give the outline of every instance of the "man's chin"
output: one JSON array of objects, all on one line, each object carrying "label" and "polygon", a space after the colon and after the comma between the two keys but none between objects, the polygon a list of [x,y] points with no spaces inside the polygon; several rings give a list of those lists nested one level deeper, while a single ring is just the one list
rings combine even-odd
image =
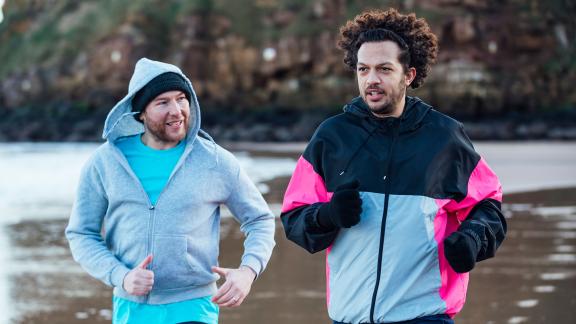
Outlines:
[{"label": "man's chin", "polygon": [[[377,112],[381,111],[386,110],[389,105],[390,107],[389,103],[384,100],[376,101],[371,101],[367,99],[369,98],[363,97],[363,99],[366,104],[372,112]],[[381,98],[384,99],[386,98]]]},{"label": "man's chin", "polygon": [[381,104],[377,105],[370,105],[371,104],[368,105],[371,112],[376,115],[388,115],[392,113],[393,113],[393,107],[390,105],[385,105]]},{"label": "man's chin", "polygon": [[186,133],[175,133],[169,134],[171,133],[165,133],[163,137],[166,142],[177,143],[184,139],[186,137]]},{"label": "man's chin", "polygon": [[178,142],[182,141],[186,136],[185,132],[184,134],[180,134],[172,136],[173,141]]}]

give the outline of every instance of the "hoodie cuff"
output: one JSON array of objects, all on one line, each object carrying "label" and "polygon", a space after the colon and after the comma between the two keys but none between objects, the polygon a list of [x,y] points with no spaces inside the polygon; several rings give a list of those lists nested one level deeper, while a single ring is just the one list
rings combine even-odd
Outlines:
[{"label": "hoodie cuff", "polygon": [[123,265],[117,265],[112,271],[110,277],[110,281],[113,287],[118,287],[123,290],[124,290],[123,286],[123,282],[125,277],[130,270],[131,269],[129,269]]},{"label": "hoodie cuff", "polygon": [[259,277],[260,273],[263,271],[263,267],[259,259],[252,255],[245,255],[242,259],[241,265],[239,266],[244,266],[248,267],[254,271],[256,275],[255,280]]}]

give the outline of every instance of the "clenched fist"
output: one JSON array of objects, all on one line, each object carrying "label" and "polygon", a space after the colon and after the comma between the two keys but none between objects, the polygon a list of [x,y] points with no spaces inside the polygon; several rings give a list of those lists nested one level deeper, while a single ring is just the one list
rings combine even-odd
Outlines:
[{"label": "clenched fist", "polygon": [[255,280],[256,274],[252,269],[246,266],[242,266],[236,269],[216,267],[212,267],[212,271],[218,274],[225,279],[225,283],[221,286],[213,297],[211,301],[222,307],[235,307],[240,306],[247,296],[250,291],[252,283]]},{"label": "clenched fist", "polygon": [[154,281],[154,273],[151,271],[146,269],[148,265],[152,262],[152,255],[149,255],[135,268],[128,272],[124,279],[123,284],[123,289],[127,292],[132,295],[139,296],[143,296],[148,294],[152,288]]},{"label": "clenched fist", "polygon": [[362,210],[362,201],[360,197],[358,189],[360,184],[358,180],[354,180],[338,186],[335,190],[330,202],[326,203],[319,208],[318,215],[318,223],[323,227],[327,229],[344,228],[349,228],[359,223]]}]

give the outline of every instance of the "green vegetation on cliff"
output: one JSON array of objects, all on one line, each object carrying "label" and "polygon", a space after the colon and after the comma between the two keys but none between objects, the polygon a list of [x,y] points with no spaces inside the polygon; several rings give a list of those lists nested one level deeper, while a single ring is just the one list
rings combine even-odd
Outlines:
[{"label": "green vegetation on cliff", "polygon": [[[102,118],[115,102],[124,95],[135,61],[144,56],[173,63],[181,67],[192,79],[209,123],[219,124],[218,116],[227,114],[243,116],[258,123],[258,119],[273,120],[272,116],[311,116],[335,112],[357,92],[354,77],[342,64],[342,55],[335,47],[339,25],[365,9],[395,7],[404,12],[414,12],[427,19],[440,40],[440,54],[438,62],[424,86],[411,94],[419,96],[443,111],[473,120],[497,117],[544,115],[574,116],[576,93],[572,89],[576,76],[576,3],[568,0],[513,0],[495,1],[473,0],[464,1],[444,0],[379,1],[373,0],[197,0],[193,1],[175,0],[73,0],[47,1],[11,0],[4,5],[4,19],[0,27],[0,140],[21,139],[96,138]],[[290,117],[293,123],[299,124],[299,118]],[[26,127],[15,126],[23,121]]]}]

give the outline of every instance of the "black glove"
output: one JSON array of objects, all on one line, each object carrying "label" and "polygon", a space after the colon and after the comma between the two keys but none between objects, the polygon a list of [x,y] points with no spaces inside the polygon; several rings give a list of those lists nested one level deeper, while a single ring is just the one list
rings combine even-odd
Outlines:
[{"label": "black glove", "polygon": [[338,186],[335,190],[330,202],[324,204],[319,208],[317,218],[319,225],[327,229],[344,228],[349,228],[359,223],[362,210],[362,201],[359,194],[359,180],[354,180]]},{"label": "black glove", "polygon": [[454,270],[459,273],[463,273],[471,271],[474,267],[479,253],[482,247],[482,242],[479,233],[483,233],[482,225],[464,222],[457,231],[454,232],[444,240],[444,250],[447,261]]}]

